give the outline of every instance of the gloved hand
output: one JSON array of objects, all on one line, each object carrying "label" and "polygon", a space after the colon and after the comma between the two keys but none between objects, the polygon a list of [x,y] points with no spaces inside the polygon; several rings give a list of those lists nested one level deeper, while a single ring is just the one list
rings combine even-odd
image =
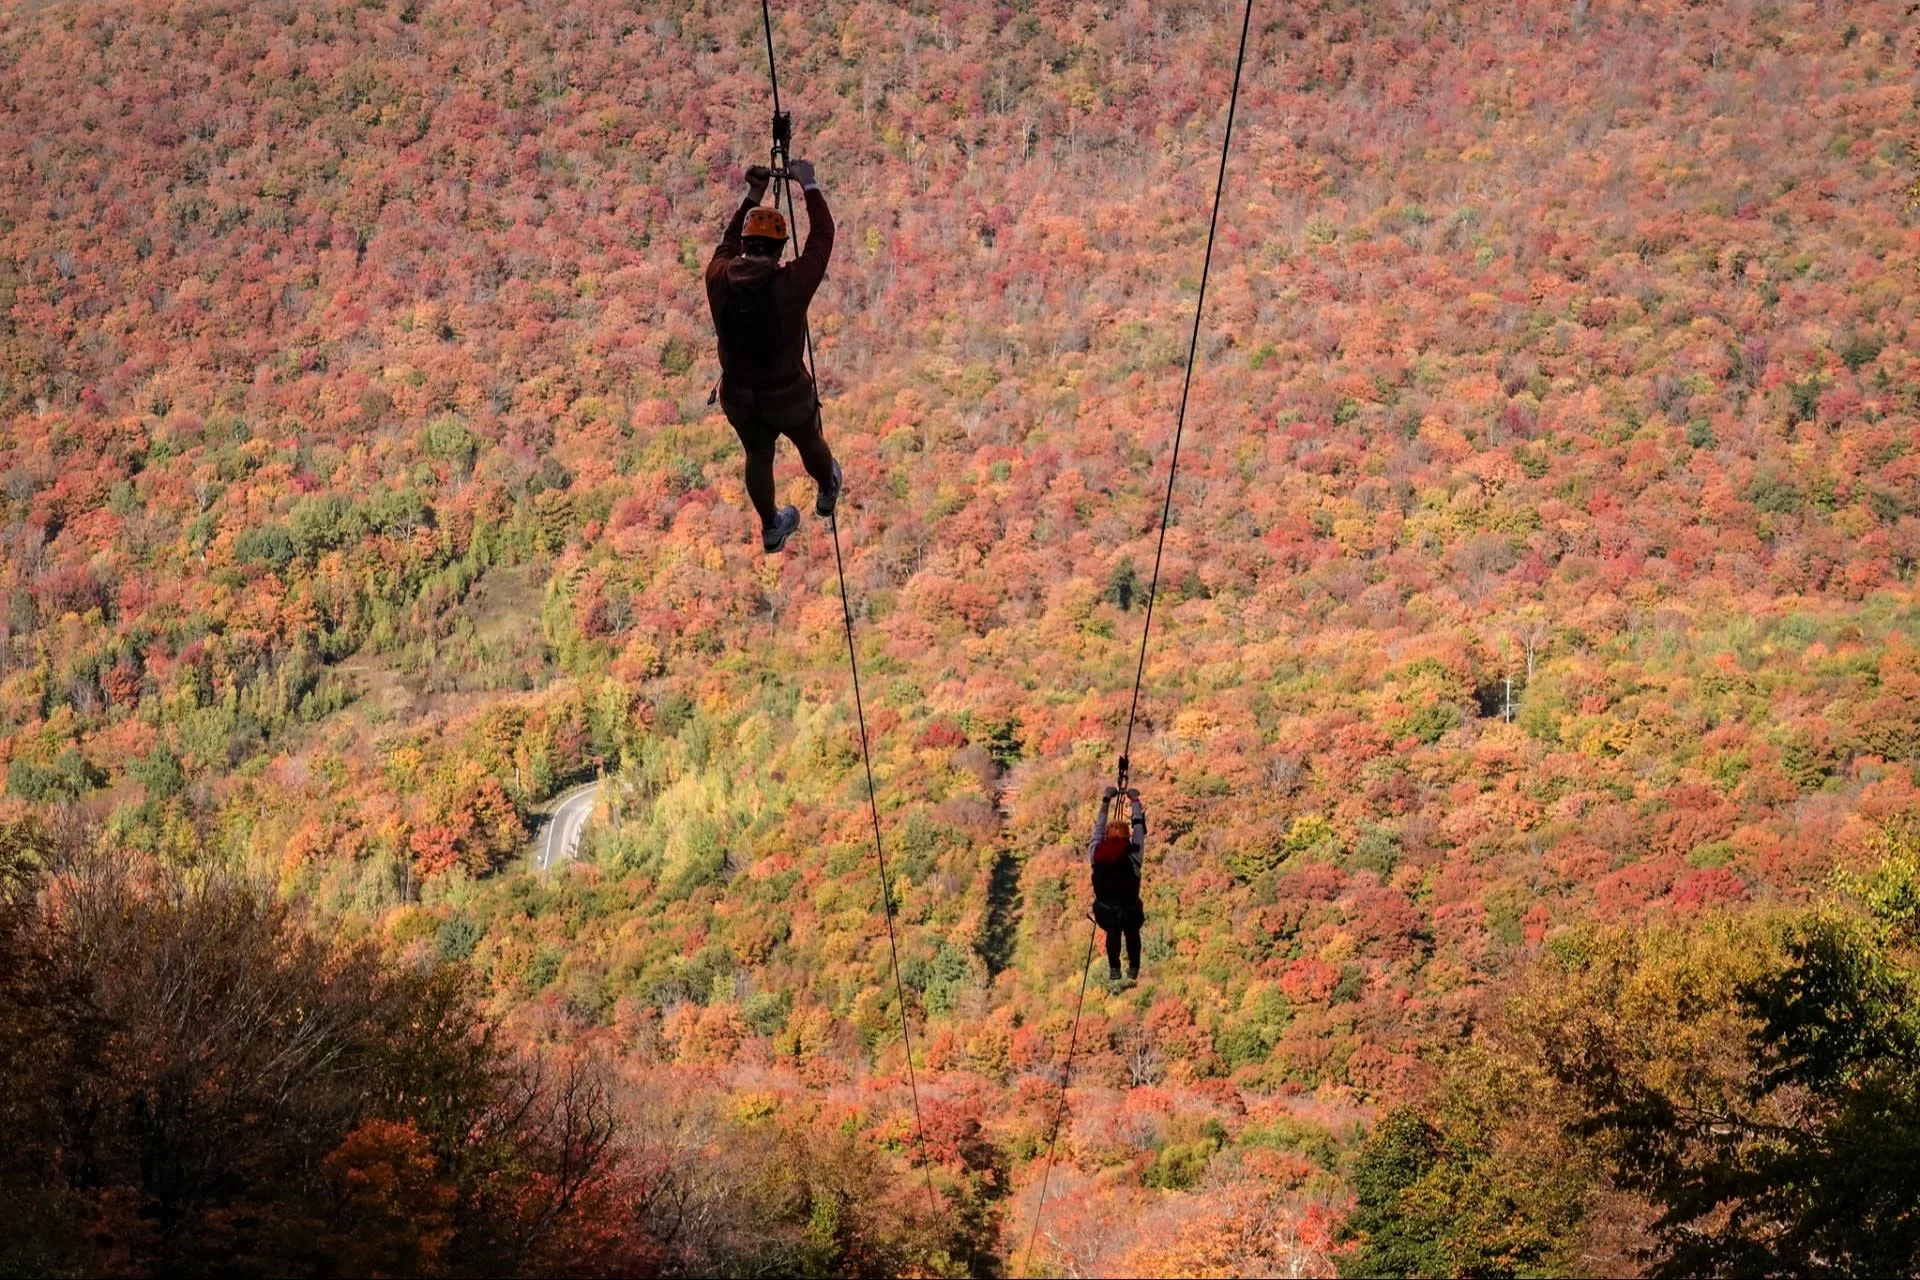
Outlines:
[{"label": "gloved hand", "polygon": [[1140,803],[1140,795],[1136,788],[1129,787],[1125,789],[1123,793],[1127,796],[1137,805]]},{"label": "gloved hand", "polygon": [[814,167],[811,162],[803,159],[795,159],[788,162],[787,169],[789,177],[801,184],[803,188],[817,184]]},{"label": "gloved hand", "polygon": [[771,170],[765,165],[754,165],[746,169],[745,178],[748,186],[749,198],[758,203],[763,196],[772,176]]},{"label": "gloved hand", "polygon": [[1103,794],[1103,800],[1110,800],[1121,793],[1116,786],[1108,785]]}]

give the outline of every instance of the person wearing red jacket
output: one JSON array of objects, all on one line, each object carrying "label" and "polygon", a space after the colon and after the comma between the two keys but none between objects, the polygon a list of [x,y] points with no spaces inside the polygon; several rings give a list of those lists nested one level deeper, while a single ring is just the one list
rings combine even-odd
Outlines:
[{"label": "person wearing red jacket", "polygon": [[824,278],[833,248],[834,223],[810,162],[794,159],[787,166],[788,177],[802,185],[809,226],[806,244],[793,262],[780,262],[790,232],[779,208],[760,205],[773,173],[760,165],[746,170],[748,194],[731,219],[707,267],[704,280],[717,335],[721,371],[719,400],[745,451],[745,486],[762,524],[763,549],[770,554],[780,551],[799,524],[799,513],[794,506],[776,508],[773,463],[779,437],[792,441],[817,488],[816,515],[826,519],[834,513],[842,482],[841,470],[824,438],[817,391],[806,364],[808,306]]},{"label": "person wearing red jacket", "polygon": [[[1123,940],[1127,951],[1127,981],[1138,979],[1141,957],[1141,929],[1146,918],[1140,892],[1147,819],[1137,790],[1108,787],[1103,795],[1089,847],[1093,899],[1092,918],[1105,933],[1105,946],[1112,981],[1121,981],[1120,957]],[[1109,815],[1117,797],[1124,795],[1130,803],[1131,821],[1127,833],[1109,833]]]}]

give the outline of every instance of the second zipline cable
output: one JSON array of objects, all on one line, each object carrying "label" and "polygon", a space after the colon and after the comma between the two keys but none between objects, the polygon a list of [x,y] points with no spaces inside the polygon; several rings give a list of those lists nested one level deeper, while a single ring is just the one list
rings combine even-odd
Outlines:
[{"label": "second zipline cable", "polygon": [[[1130,753],[1137,714],[1165,541],[1170,518],[1181,443],[1183,438],[1198,343],[1237,106],[1248,43],[1253,0],[1246,0],[1213,200],[1201,279],[1197,298],[1156,549],[1153,572],[1148,591],[1139,654],[1120,763],[1120,786],[1127,786]],[[1021,1273],[1025,1275],[1030,1267],[1055,1158],[1057,1140],[1067,1104],[1067,1091],[1092,960],[1093,937],[1091,932],[1062,1078],[1061,1094],[1049,1136],[1045,1170]]]}]

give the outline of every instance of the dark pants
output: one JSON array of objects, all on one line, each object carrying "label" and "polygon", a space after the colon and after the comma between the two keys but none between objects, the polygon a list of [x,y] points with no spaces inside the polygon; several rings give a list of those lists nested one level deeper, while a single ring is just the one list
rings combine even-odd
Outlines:
[{"label": "dark pants", "polygon": [[745,449],[745,482],[748,496],[766,528],[777,521],[776,491],[773,472],[776,443],[782,435],[793,442],[810,477],[822,488],[832,488],[834,458],[824,438],[819,408],[811,382],[796,388],[786,388],[768,392],[722,386],[720,404]]},{"label": "dark pants", "polygon": [[1122,940],[1126,946],[1130,975],[1138,976],[1141,952],[1140,932],[1145,916],[1143,905],[1137,897],[1130,901],[1121,903],[1102,901],[1096,896],[1093,909],[1094,921],[1105,933],[1106,952],[1111,969],[1119,969]]}]

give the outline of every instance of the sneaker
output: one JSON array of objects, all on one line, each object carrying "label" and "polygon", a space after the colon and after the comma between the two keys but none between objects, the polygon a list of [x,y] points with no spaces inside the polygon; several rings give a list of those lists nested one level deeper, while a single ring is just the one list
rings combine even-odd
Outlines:
[{"label": "sneaker", "polygon": [[1110,967],[1110,971],[1109,978],[1110,982],[1117,984],[1123,980],[1122,970],[1116,965]]},{"label": "sneaker", "polygon": [[789,505],[780,509],[774,524],[763,529],[763,549],[768,554],[778,553],[798,527],[799,515],[796,507]]},{"label": "sneaker", "polygon": [[839,496],[843,486],[843,478],[840,464],[836,460],[833,465],[833,483],[831,488],[820,488],[816,502],[816,515],[821,519],[831,518],[834,514]]},{"label": "sneaker", "polygon": [[1129,967],[1127,974],[1127,980],[1129,984],[1137,983],[1139,976],[1139,969],[1136,967]]}]

